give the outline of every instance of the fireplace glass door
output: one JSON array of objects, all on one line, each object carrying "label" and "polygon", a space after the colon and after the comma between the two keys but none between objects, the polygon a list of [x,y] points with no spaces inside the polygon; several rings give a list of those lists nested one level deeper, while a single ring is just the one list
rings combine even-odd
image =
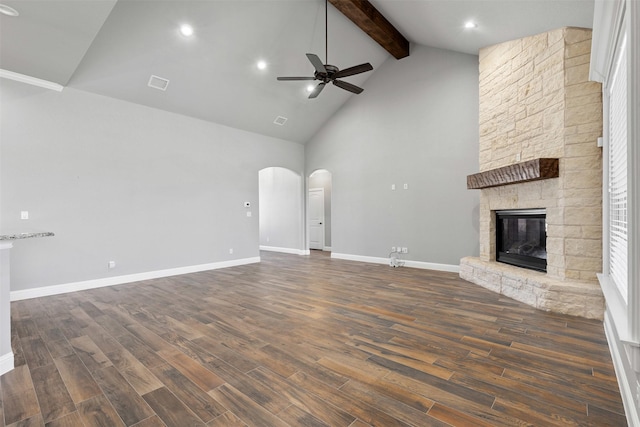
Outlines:
[{"label": "fireplace glass door", "polygon": [[542,209],[496,211],[496,261],[540,271],[546,271],[547,260],[546,241],[546,211]]}]

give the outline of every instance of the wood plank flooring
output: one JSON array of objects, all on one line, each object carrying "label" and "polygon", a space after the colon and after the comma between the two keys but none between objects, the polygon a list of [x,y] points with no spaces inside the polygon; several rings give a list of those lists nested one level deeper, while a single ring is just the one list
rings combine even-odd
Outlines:
[{"label": "wood plank flooring", "polygon": [[601,322],[542,312],[459,279],[456,274],[334,260],[325,253],[314,251],[310,257],[262,252],[262,263],[22,301],[12,303],[12,336],[17,368],[0,378],[0,426],[74,426],[211,426],[319,426],[626,426],[624,411]]}]

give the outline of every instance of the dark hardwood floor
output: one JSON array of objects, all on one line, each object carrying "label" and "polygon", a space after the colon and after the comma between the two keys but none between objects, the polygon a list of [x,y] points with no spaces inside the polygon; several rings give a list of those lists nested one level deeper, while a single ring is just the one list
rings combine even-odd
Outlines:
[{"label": "dark hardwood floor", "polygon": [[542,312],[459,279],[456,274],[334,260],[325,253],[315,252],[309,257],[263,252],[261,263],[12,303],[12,337],[17,367],[0,379],[0,427],[7,426],[260,426],[524,426],[626,426],[624,412],[601,322]]}]

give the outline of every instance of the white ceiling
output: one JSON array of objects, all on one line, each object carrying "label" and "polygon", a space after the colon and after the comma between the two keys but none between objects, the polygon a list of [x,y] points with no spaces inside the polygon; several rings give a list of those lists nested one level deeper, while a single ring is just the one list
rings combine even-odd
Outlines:
[{"label": "white ceiling", "polygon": [[[305,91],[308,82],[277,82],[275,76],[312,76],[313,70],[304,53],[315,53],[325,61],[324,1],[318,0],[0,0],[21,12],[19,17],[0,16],[0,68],[87,91],[271,136],[304,143],[352,96],[366,96],[366,80],[383,62],[396,60],[329,4],[329,63],[342,69],[365,62],[372,63],[374,71],[344,79],[365,89],[363,95],[355,95],[333,86],[326,88],[317,99],[309,100]],[[565,26],[592,27],[594,0],[370,0],[373,4],[410,42],[477,55],[479,48]],[[165,92],[149,88],[147,82],[152,74],[171,80]],[[188,39],[178,33],[180,23],[190,23],[195,29],[195,35]],[[284,127],[272,124],[277,115],[289,118]],[[473,30],[464,29],[463,24],[471,18],[479,25]],[[268,63],[267,70],[257,70],[256,63],[260,58]]]}]

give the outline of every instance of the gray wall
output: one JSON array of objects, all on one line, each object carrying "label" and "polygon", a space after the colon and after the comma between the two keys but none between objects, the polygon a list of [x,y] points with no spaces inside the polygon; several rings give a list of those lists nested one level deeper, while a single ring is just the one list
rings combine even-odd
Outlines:
[{"label": "gray wall", "polygon": [[[68,88],[60,94],[0,78],[1,108],[0,231],[46,230],[55,232],[56,236],[16,244],[12,250],[12,290],[17,290],[259,256],[258,203],[258,171],[268,166],[282,166],[302,174],[304,163],[304,146]],[[249,219],[243,204],[250,201],[256,213]],[[30,212],[30,220],[19,220],[22,209]],[[111,259],[117,263],[115,270],[106,268]]]},{"label": "gray wall", "polygon": [[259,205],[260,245],[290,249],[303,250],[303,219],[302,198],[303,188],[301,175],[287,169],[278,167],[270,167],[259,172]]},{"label": "gray wall", "polygon": [[[258,256],[258,170],[274,165],[298,172],[326,169],[332,172],[332,248],[334,252],[372,256],[387,256],[390,246],[407,246],[411,250],[405,259],[457,265],[460,257],[478,253],[477,220],[478,193],[466,189],[465,176],[478,171],[478,114],[477,57],[414,45],[411,56],[400,61],[388,60],[367,81],[364,94],[354,96],[305,147],[295,144],[68,88],[58,93],[2,79],[0,85],[2,93],[0,147],[0,231],[51,230],[57,236],[24,242],[12,249],[12,290],[17,290]],[[255,215],[247,219],[243,202],[250,201]],[[19,220],[22,209],[30,211],[30,220]],[[106,268],[111,259],[117,263],[115,270]]]},{"label": "gray wall", "polygon": [[[478,57],[413,44],[410,57],[398,61],[388,60],[367,80],[363,94],[353,97],[322,129],[306,146],[306,170],[326,169],[332,172],[332,251],[338,253],[386,258],[392,246],[406,246],[410,252],[402,258],[417,261],[457,265],[461,257],[478,253],[478,193],[466,189],[466,175],[478,172]],[[391,190],[391,184],[396,184],[396,191]],[[402,188],[407,182],[408,190]]]}]

